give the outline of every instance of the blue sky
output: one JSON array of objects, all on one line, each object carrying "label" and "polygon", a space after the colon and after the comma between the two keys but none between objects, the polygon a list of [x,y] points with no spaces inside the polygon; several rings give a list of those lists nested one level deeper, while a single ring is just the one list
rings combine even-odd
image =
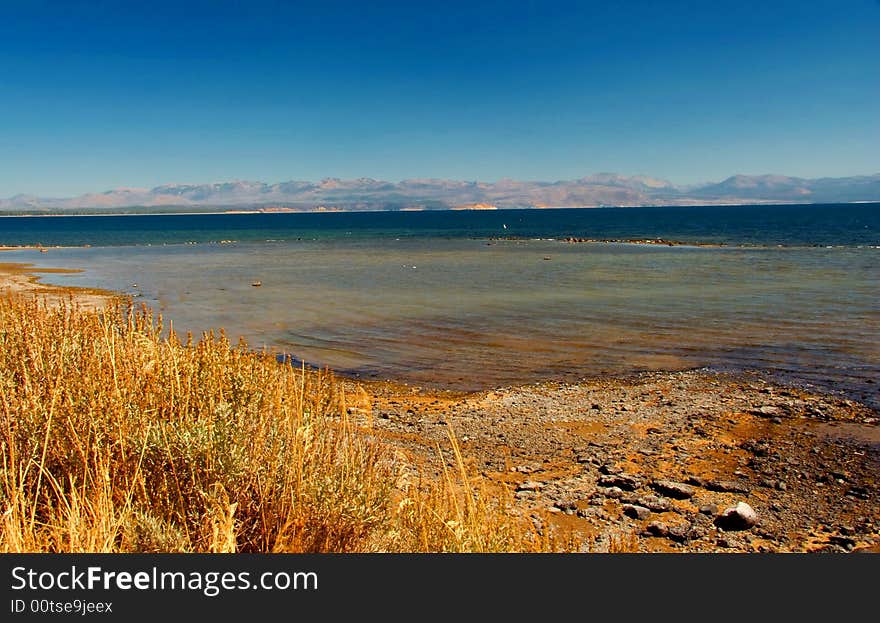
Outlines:
[{"label": "blue sky", "polygon": [[0,0],[0,195],[64,196],[118,187],[245,179],[271,182],[332,177],[495,179],[571,179],[601,171],[653,175],[681,183],[720,179],[734,173],[776,173],[811,177],[880,173],[880,2],[874,0],[727,2],[585,2],[257,2],[141,2]]}]

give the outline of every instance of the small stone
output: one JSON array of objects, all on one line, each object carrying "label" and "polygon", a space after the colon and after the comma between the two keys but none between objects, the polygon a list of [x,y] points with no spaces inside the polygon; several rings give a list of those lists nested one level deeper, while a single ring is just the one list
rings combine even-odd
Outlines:
[{"label": "small stone", "polygon": [[713,504],[707,504],[709,505],[704,505],[699,508],[699,512],[704,515],[715,515],[718,511],[717,505]]},{"label": "small stone", "polygon": [[651,512],[648,508],[641,506],[630,504],[624,504],[622,508],[625,515],[634,519],[642,520],[646,519],[650,516]]},{"label": "small stone", "polygon": [[659,492],[670,497],[678,499],[690,499],[695,493],[693,487],[682,483],[665,480],[652,482],[652,487]]},{"label": "small stone", "polygon": [[527,481],[517,486],[517,492],[530,491],[535,491],[539,490],[543,487],[543,483],[532,481]]},{"label": "small stone", "polygon": [[555,506],[561,510],[569,514],[573,513],[577,508],[577,502],[572,498],[562,498],[555,501]]},{"label": "small stone", "polygon": [[635,490],[639,485],[639,481],[634,477],[624,474],[609,474],[601,476],[598,482],[599,485],[605,487],[616,487],[630,491]]},{"label": "small stone", "polygon": [[751,414],[764,417],[771,416],[775,416],[779,411],[778,407],[770,405],[766,405],[755,409],[752,409],[748,412]]},{"label": "small stone", "polygon": [[847,551],[851,551],[855,548],[856,542],[855,540],[846,536],[834,535],[829,538],[829,542],[839,546],[843,548]]},{"label": "small stone", "polygon": [[647,508],[653,512],[667,512],[673,510],[673,508],[669,501],[660,497],[651,495],[641,497],[636,500],[634,504]]},{"label": "small stone", "polygon": [[757,514],[751,506],[744,502],[738,502],[735,506],[725,509],[721,514],[716,517],[715,524],[722,529],[731,531],[740,530],[746,530],[756,525],[758,519]]},{"label": "small stone", "polygon": [[667,538],[675,542],[680,543],[686,542],[689,538],[690,529],[690,525],[676,525],[668,528]]},{"label": "small stone", "polygon": [[625,492],[621,488],[617,487],[611,487],[603,491],[604,496],[609,498],[613,498],[618,499],[625,495]]},{"label": "small stone", "polygon": [[720,492],[724,492],[744,494],[748,494],[750,491],[746,486],[734,481],[711,481],[706,484],[706,488],[711,491]]}]

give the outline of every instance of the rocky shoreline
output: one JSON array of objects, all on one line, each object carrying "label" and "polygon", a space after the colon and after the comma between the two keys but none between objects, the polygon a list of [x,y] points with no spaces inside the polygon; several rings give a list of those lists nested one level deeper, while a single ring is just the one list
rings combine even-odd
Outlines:
[{"label": "rocky shoreline", "polygon": [[472,469],[489,487],[506,487],[513,496],[511,513],[532,521],[539,533],[552,528],[559,537],[572,539],[590,550],[665,552],[739,552],[876,551],[880,546],[880,430],[877,411],[846,399],[773,384],[755,374],[722,374],[703,369],[590,380],[574,384],[546,383],[467,394],[431,391],[396,384],[347,381],[350,414],[382,438],[403,450],[421,468],[439,475],[438,444],[449,458],[448,430],[451,426]]}]

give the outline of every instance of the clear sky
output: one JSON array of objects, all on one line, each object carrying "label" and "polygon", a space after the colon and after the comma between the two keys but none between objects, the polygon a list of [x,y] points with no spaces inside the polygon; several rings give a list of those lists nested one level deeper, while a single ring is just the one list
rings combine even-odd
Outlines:
[{"label": "clear sky", "polygon": [[247,179],[271,182],[336,177],[493,179],[571,179],[602,171],[655,175],[679,183],[718,180],[736,173],[774,173],[812,177],[880,173],[880,3],[876,0],[651,1],[421,2],[263,2],[259,1],[147,2],[0,0],[0,198],[22,193],[60,197],[116,187]]}]

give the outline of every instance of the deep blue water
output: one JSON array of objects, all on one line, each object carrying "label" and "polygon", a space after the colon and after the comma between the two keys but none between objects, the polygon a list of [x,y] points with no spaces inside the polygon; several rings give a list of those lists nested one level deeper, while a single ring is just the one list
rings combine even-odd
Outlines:
[{"label": "deep blue water", "polygon": [[164,244],[234,240],[242,242],[271,240],[286,241],[301,239],[429,237],[450,238],[489,238],[493,237],[556,238],[569,236],[602,239],[633,239],[656,238],[687,242],[723,243],[728,245],[845,246],[880,245],[880,203],[866,204],[711,206],[579,209],[548,209],[471,211],[216,214],[55,217],[13,217],[0,219],[0,245],[97,246]]}]

